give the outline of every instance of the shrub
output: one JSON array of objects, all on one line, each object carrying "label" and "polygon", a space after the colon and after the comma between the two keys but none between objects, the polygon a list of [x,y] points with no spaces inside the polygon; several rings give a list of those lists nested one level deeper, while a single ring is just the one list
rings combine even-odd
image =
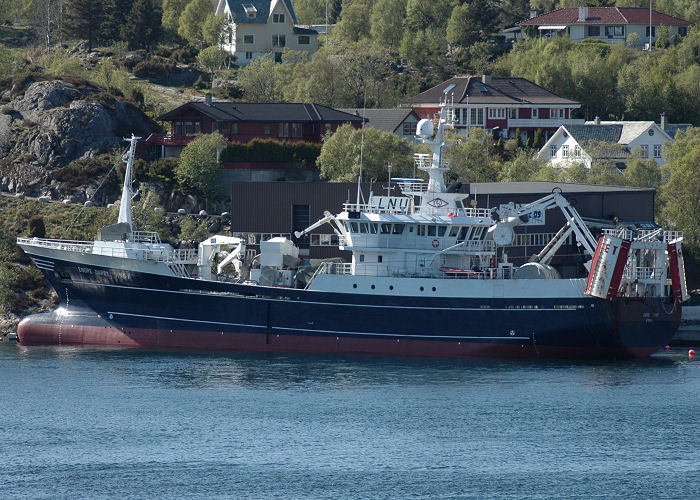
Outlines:
[{"label": "shrub", "polygon": [[43,217],[36,215],[29,218],[28,225],[29,237],[45,238],[46,234],[46,231]]},{"label": "shrub", "polygon": [[175,64],[168,60],[160,58],[150,57],[136,64],[136,65],[133,69],[133,74],[140,78],[162,78],[175,70]]}]

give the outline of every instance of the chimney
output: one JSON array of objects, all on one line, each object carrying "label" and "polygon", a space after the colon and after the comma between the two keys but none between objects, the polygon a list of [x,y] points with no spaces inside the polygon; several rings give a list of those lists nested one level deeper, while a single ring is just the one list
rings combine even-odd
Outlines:
[{"label": "chimney", "polygon": [[207,93],[206,95],[205,93],[205,104],[209,106],[212,106],[212,97],[211,93]]},{"label": "chimney", "polygon": [[584,21],[588,19],[588,7],[584,6],[582,6],[578,8],[578,21]]},{"label": "chimney", "polygon": [[661,121],[660,123],[661,129],[665,131],[666,129],[667,124],[666,120],[666,116],[665,112],[662,112],[661,115]]},{"label": "chimney", "polygon": [[594,123],[596,125],[600,125],[600,118],[599,116],[595,116]]},{"label": "chimney", "polygon": [[482,75],[482,83],[485,84],[490,84],[491,82],[491,75],[489,74],[486,74]]},{"label": "chimney", "polygon": [[530,10],[530,19],[531,19],[538,16],[538,11],[536,10]]}]

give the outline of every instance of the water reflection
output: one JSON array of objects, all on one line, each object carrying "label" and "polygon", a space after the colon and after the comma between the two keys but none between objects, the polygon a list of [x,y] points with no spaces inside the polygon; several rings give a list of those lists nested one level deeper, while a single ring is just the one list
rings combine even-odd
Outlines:
[{"label": "water reflection", "polygon": [[149,351],[136,349],[71,347],[59,346],[44,347],[4,346],[0,351],[0,358],[13,358],[23,362],[36,361],[45,369],[108,370],[126,385],[132,385],[184,389],[241,388],[279,390],[309,390],[315,388],[339,390],[348,388],[398,385],[425,386],[517,384],[537,382],[557,383],[557,378],[575,379],[583,386],[625,387],[636,384],[648,377],[658,377],[660,370],[666,372],[663,377],[670,382],[685,379],[684,369],[690,361],[678,351],[668,352],[647,359],[627,361],[572,361],[408,358],[354,355],[317,355],[192,351]]}]

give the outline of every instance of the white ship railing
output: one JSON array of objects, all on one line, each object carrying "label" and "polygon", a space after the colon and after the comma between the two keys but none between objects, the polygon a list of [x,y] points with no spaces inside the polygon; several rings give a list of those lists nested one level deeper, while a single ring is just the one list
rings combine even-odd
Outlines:
[{"label": "white ship railing", "polygon": [[637,280],[660,279],[664,279],[665,274],[663,269],[659,267],[626,267],[623,273],[623,277],[627,278],[629,280]]},{"label": "white ship railing", "polygon": [[67,251],[85,253],[91,253],[92,251],[93,242],[70,240],[53,239],[33,238],[17,238],[17,243],[22,244],[46,248]]},{"label": "white ship railing", "polygon": [[[79,253],[101,255],[109,257],[124,258],[132,258],[157,262],[172,263],[193,264],[197,262],[197,249],[171,249],[161,248],[153,249],[100,246],[99,251],[94,251],[94,242],[69,240],[33,238],[18,238],[16,243],[56,250]],[[145,237],[152,241],[151,236],[146,233]]]},{"label": "white ship railing", "polygon": [[683,231],[671,231],[649,230],[612,229],[603,229],[604,234],[613,236],[628,240],[638,240],[643,239],[652,235],[655,233],[663,234],[663,241],[667,243],[669,242],[683,237]]},{"label": "white ship railing", "polygon": [[384,277],[408,277],[439,279],[476,279],[480,280],[491,279],[507,279],[512,278],[512,268],[496,269],[498,268],[490,268],[478,271],[446,269],[432,272],[414,273],[392,269],[387,271],[386,266],[364,266],[364,272],[356,270],[353,274],[351,263],[342,263],[324,262],[319,267],[314,274],[313,278],[320,274],[327,274]]}]

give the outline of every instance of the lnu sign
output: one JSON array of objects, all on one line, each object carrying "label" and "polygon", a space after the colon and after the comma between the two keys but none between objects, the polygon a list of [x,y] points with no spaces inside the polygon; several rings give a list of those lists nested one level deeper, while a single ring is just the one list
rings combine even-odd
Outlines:
[{"label": "lnu sign", "polygon": [[406,197],[373,196],[370,200],[370,206],[375,210],[395,212],[408,212],[410,204],[410,199]]}]

